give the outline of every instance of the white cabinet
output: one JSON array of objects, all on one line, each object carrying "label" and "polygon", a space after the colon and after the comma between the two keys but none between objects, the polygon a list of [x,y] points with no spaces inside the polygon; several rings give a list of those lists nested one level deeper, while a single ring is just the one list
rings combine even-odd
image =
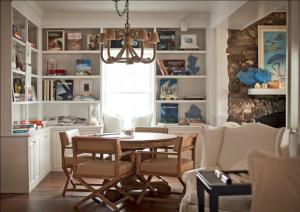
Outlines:
[{"label": "white cabinet", "polygon": [[50,154],[51,156],[50,149],[50,129],[45,129],[29,137],[28,140],[28,150],[29,178],[29,184],[30,190],[34,188],[50,171]]},{"label": "white cabinet", "polygon": [[50,128],[47,128],[36,131],[34,134],[29,135],[11,136],[1,137],[1,193],[28,193],[49,173],[50,169],[50,157],[51,153],[50,142]]},{"label": "white cabinet", "polygon": [[[61,143],[60,141],[59,132],[68,130],[77,128],[75,127],[68,126],[64,127],[53,127],[51,131],[51,157],[52,155],[51,171],[62,171],[62,167],[61,150]],[[100,127],[92,127],[84,128],[80,127],[78,128],[81,135],[85,135],[92,134],[101,133],[102,129],[102,127],[98,126]],[[65,153],[65,154],[70,155],[72,155],[72,151],[71,149],[67,149]]]}]

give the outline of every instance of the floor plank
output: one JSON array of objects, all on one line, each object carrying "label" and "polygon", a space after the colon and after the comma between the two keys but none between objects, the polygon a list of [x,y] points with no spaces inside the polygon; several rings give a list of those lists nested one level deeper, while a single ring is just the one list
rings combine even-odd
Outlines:
[{"label": "floor plank", "polygon": [[[61,194],[62,189],[65,182],[65,177],[62,172],[52,172],[29,194],[1,194],[1,212],[64,212],[75,211],[73,207],[82,197],[85,193],[71,192],[67,193],[67,197],[63,197]],[[155,211],[172,212],[178,211],[178,206],[173,203],[163,203],[144,201],[139,205],[131,202],[127,201],[122,211],[131,212],[151,212]],[[101,203],[97,203],[90,201],[79,211],[86,212],[107,212],[111,210]],[[174,191],[180,191],[181,187],[180,183],[174,178],[166,178],[169,183]]]}]

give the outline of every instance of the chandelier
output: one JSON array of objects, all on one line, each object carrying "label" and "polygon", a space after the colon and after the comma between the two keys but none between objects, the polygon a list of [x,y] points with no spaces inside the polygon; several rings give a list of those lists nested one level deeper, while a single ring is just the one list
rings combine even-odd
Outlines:
[{"label": "chandelier", "polygon": [[[101,57],[102,61],[108,64],[117,63],[123,63],[130,64],[142,62],[143,63],[152,63],[156,56],[156,45],[159,41],[158,34],[155,32],[148,34],[146,29],[139,30],[135,30],[130,28],[129,19],[129,1],[127,0],[126,1],[124,10],[121,13],[118,8],[118,0],[112,0],[115,2],[115,6],[117,14],[121,17],[126,13],[126,21],[125,28],[116,32],[114,29],[107,29],[106,32],[100,34]],[[124,41],[124,45],[116,56],[112,56],[110,51],[111,41],[122,40]],[[148,45],[153,50],[153,54],[152,58],[144,58],[144,50]],[[139,42],[140,50],[138,55],[137,51],[133,47],[133,42],[135,41]],[[107,49],[107,59],[104,58],[104,50],[105,46]]]}]

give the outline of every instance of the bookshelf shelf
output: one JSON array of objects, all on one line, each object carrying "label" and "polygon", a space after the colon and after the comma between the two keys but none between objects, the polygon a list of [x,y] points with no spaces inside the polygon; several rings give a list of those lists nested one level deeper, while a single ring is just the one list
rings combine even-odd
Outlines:
[{"label": "bookshelf shelf", "polygon": [[208,52],[205,50],[158,50],[157,53],[160,54],[205,54]]},{"label": "bookshelf shelf", "polygon": [[38,53],[38,50],[35,48],[31,47],[31,51],[34,53]]},{"label": "bookshelf shelf", "polygon": [[13,68],[12,70],[14,74],[23,75],[25,76],[25,72],[20,70],[16,69]]},{"label": "bookshelf shelf", "polygon": [[12,37],[13,42],[18,45],[25,47],[26,46],[25,42],[18,39],[14,37]]},{"label": "bookshelf shelf", "polygon": [[100,100],[96,100],[92,101],[42,101],[42,103],[47,104],[67,104],[65,103],[72,104],[97,104],[101,102]]},{"label": "bookshelf shelf", "polygon": [[99,75],[93,75],[79,76],[73,75],[75,76],[69,75],[71,76],[61,76],[55,75],[57,76],[42,76],[43,79],[98,79],[102,77]]},{"label": "bookshelf shelf", "polygon": [[206,79],[206,75],[169,75],[165,76],[157,75],[156,78],[159,79],[167,79],[171,78],[178,79]]},{"label": "bookshelf shelf", "polygon": [[156,103],[201,103],[203,104],[207,103],[207,100],[156,100]]},{"label": "bookshelf shelf", "polygon": [[44,52],[43,50],[43,54],[100,54],[100,50],[75,50],[77,51],[73,50],[75,51],[70,50],[58,51],[49,51],[45,50]]},{"label": "bookshelf shelf", "polygon": [[23,101],[19,102],[12,102],[13,105],[20,105],[33,104],[37,104],[40,102],[38,101]]}]

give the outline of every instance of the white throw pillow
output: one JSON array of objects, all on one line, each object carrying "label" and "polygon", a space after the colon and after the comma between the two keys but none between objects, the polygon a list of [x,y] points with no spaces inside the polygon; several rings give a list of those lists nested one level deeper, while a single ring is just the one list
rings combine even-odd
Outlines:
[{"label": "white throw pillow", "polygon": [[151,114],[149,114],[145,116],[135,117],[134,119],[135,127],[147,127],[151,126],[153,116],[152,112]]},{"label": "white throw pillow", "polygon": [[206,125],[201,126],[200,140],[202,141],[202,152],[201,167],[207,167],[216,166],[217,164],[218,157],[222,143],[223,137],[223,127],[214,127]]},{"label": "white throw pillow", "polygon": [[232,128],[224,127],[224,136],[222,145],[218,161],[218,163],[222,169],[227,170],[243,170],[247,169],[246,158],[250,150],[257,149],[263,150],[267,152],[275,155],[276,143],[277,135],[281,129],[274,128],[263,124],[257,123],[249,123],[236,128]]},{"label": "white throw pillow", "polygon": [[300,207],[300,158],[290,158],[276,157],[256,150],[251,152],[248,157],[248,163],[253,195],[251,209],[252,212],[259,212],[264,211],[269,212],[294,212],[299,211]]},{"label": "white throw pillow", "polygon": [[118,116],[112,116],[105,113],[103,113],[103,120],[104,128],[103,132],[106,133],[117,133],[122,131],[122,127],[123,123],[122,117]]}]

